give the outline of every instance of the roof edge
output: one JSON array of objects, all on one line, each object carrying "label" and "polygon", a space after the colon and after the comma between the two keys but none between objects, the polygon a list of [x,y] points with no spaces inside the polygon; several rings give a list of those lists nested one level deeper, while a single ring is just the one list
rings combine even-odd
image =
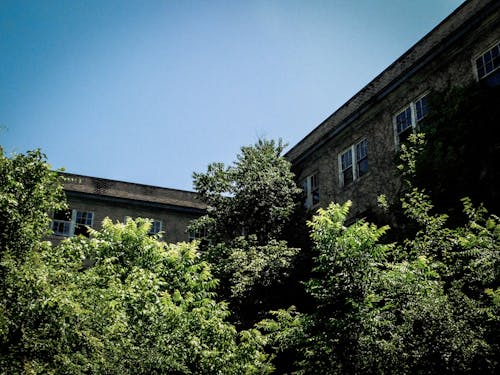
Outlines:
[{"label": "roof edge", "polygon": [[[478,9],[459,25],[449,30],[447,34],[442,36],[436,44],[428,46],[408,67],[399,73],[395,72],[394,77],[390,77],[391,71],[400,64],[412,53],[419,47],[425,47],[425,44],[433,35],[438,33],[442,28],[467,7],[473,7],[473,0],[467,0],[459,6],[451,13],[409,48],[399,57],[380,73],[363,87],[347,101],[339,107],[330,115],[287,151],[284,155],[291,163],[295,162],[299,159],[303,160],[303,154],[307,152],[307,149],[314,147],[321,142],[322,137],[318,135],[319,139],[312,139],[317,132],[323,128],[327,127],[329,122],[357,100],[362,98],[365,93],[387,75],[389,78],[388,83],[383,85],[363,99],[363,102],[345,114],[344,118],[339,120],[339,127],[345,122],[351,123],[350,118],[358,111],[368,104],[382,92],[389,87],[393,86],[399,77],[406,75],[417,63],[438,47],[457,30],[461,29],[464,25],[471,22],[471,18],[491,6],[498,7],[500,4],[490,0],[484,0],[482,5],[477,4]],[[308,146],[304,144],[308,141],[312,143]],[[300,151],[300,147],[306,147],[305,150]],[[343,125],[341,130],[346,127]],[[327,132],[333,131],[328,129]]]}]

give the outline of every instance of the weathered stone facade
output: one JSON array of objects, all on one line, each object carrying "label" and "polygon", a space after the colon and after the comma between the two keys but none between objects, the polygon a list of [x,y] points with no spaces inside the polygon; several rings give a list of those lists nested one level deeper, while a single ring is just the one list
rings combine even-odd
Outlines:
[{"label": "weathered stone facade", "polygon": [[187,241],[189,237],[187,226],[189,222],[205,213],[205,205],[197,199],[197,193],[191,192],[106,179],[72,174],[63,173],[65,180],[64,188],[70,208],[74,216],[67,219],[74,221],[66,226],[68,233],[63,234],[62,225],[59,235],[53,235],[52,240],[59,240],[65,236],[74,235],[75,217],[75,212],[86,213],[92,213],[87,221],[92,222],[92,227],[97,229],[105,217],[122,222],[128,217],[135,218],[139,217],[151,219],[157,222],[157,230],[164,232],[162,238],[167,242]]},{"label": "weathered stone facade", "polygon": [[[474,0],[467,1],[353,97],[304,138],[287,153],[286,157],[291,161],[299,182],[314,174],[319,176],[319,206],[324,207],[333,201],[341,203],[349,199],[353,201],[352,217],[364,216],[367,211],[376,207],[376,196],[386,194],[391,200],[399,189],[399,180],[396,169],[396,153],[398,146],[396,127],[396,115],[411,103],[414,112],[418,98],[434,90],[444,90],[449,87],[464,85],[478,79],[476,59],[500,42],[500,0]],[[356,162],[357,145],[366,138],[368,167],[362,166],[357,167],[364,173],[359,176],[354,175],[353,181],[343,185],[341,157],[352,146],[352,164]],[[498,78],[500,69],[493,73]]]}]

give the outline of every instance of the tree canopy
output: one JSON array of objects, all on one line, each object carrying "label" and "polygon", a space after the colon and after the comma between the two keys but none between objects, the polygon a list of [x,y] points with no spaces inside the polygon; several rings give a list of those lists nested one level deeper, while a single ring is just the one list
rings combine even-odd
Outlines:
[{"label": "tree canopy", "polygon": [[[300,312],[293,308],[274,312],[275,318],[262,321],[259,326],[268,332],[271,346],[277,353],[277,363],[281,371],[307,373],[312,369],[317,373],[390,373],[397,374],[420,373],[497,373],[499,367],[500,347],[500,218],[490,214],[481,206],[475,207],[469,198],[462,199],[464,222],[462,226],[448,226],[448,215],[437,212],[429,197],[420,189],[410,185],[401,200],[405,216],[417,224],[416,233],[399,243],[387,244],[382,241],[389,227],[379,228],[362,220],[346,226],[350,202],[341,205],[333,203],[326,209],[320,209],[310,223],[315,250],[313,274],[307,284],[307,291],[313,298],[314,308],[309,312]],[[410,143],[402,148],[404,171],[403,177],[410,183],[415,172],[416,158],[414,146],[422,143],[422,136],[410,136]]]},{"label": "tree canopy", "polygon": [[55,374],[106,374],[196,373],[217,374],[266,373],[272,370],[268,356],[261,350],[265,338],[255,329],[238,332],[227,320],[230,313],[225,303],[216,302],[214,289],[218,281],[212,277],[208,264],[200,259],[195,243],[167,244],[148,234],[151,223],[146,219],[129,220],[125,223],[113,223],[108,219],[103,222],[102,231],[90,230],[90,238],[78,236],[65,240],[55,247],[43,238],[49,232],[47,210],[65,206],[60,200],[62,190],[56,173],[51,171],[41,153],[33,152],[10,159],[2,156],[2,197],[1,216],[7,224],[2,227],[2,288],[0,292],[0,366],[2,373]]},{"label": "tree canopy", "polygon": [[246,327],[250,326],[265,315],[270,308],[282,306],[288,298],[291,290],[301,289],[300,285],[291,280],[291,276],[299,249],[289,247],[283,239],[283,231],[297,208],[301,191],[295,183],[290,163],[281,155],[285,146],[282,141],[264,140],[260,139],[255,145],[242,147],[233,165],[227,167],[220,163],[213,163],[208,166],[207,173],[194,173],[194,186],[208,207],[207,215],[194,222],[190,228],[206,233],[203,249],[203,256],[211,265],[217,278],[221,280],[218,291],[221,297],[229,302],[234,315],[235,322]]},{"label": "tree canopy", "polygon": [[281,155],[285,146],[282,141],[266,140],[261,139],[254,146],[244,146],[233,165],[227,167],[222,163],[210,163],[206,173],[194,173],[194,186],[201,198],[208,206],[208,213],[206,220],[201,223],[209,229],[209,238],[216,242],[222,242],[243,235],[255,235],[260,245],[271,239],[279,239],[285,225],[294,211],[297,198],[301,191],[295,183],[290,163]]}]

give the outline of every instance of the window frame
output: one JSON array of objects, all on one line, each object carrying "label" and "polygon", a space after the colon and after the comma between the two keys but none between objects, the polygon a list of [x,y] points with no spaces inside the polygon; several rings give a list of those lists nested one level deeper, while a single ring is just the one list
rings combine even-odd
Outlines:
[{"label": "window frame", "polygon": [[[428,115],[430,110],[428,99],[430,92],[431,91],[427,91],[422,94],[418,96],[413,100],[402,107],[392,116],[393,129],[395,146],[396,150],[398,150],[401,144],[407,137],[402,138],[401,135],[406,133],[411,130],[412,135],[422,122]],[[406,111],[410,110],[410,125],[406,127],[400,131],[398,129],[398,117]],[[422,104],[421,108],[426,110],[420,118],[417,118],[418,110],[418,106],[416,105],[420,102]],[[423,101],[425,98],[425,106]]]},{"label": "window frame", "polygon": [[[360,174],[360,163],[365,160],[368,162],[369,158],[368,137],[363,137],[357,141],[341,151],[338,155],[338,170],[340,187],[343,188],[349,186],[356,181],[361,178],[369,172],[368,164],[367,164],[366,171],[362,174]],[[364,148],[366,151],[363,157],[358,159],[358,146],[365,142],[367,144]],[[345,154],[350,154],[350,165],[344,168],[343,158]],[[350,174],[351,178],[346,184],[345,173],[351,168]]]},{"label": "window frame", "polygon": [[[500,40],[498,40],[493,43],[489,45],[489,47],[473,57],[472,60],[472,65],[475,77],[478,82],[486,78],[491,75],[500,70]],[[498,48],[498,54],[497,61],[499,61],[499,65],[488,73],[484,73],[481,77],[479,73],[479,68],[476,62],[481,58],[483,62],[483,67],[485,67],[484,61],[484,57],[487,53],[491,51],[496,48]],[[492,61],[493,63],[493,58]]]},{"label": "window frame", "polygon": [[191,242],[197,240],[201,240],[205,239],[208,235],[208,229],[206,228],[204,228],[200,230],[193,230],[191,229],[187,230],[188,236],[188,242]]},{"label": "window frame", "polygon": [[303,204],[305,208],[310,209],[319,205],[320,201],[320,187],[319,172],[315,172],[305,177],[302,181],[301,184],[304,194],[304,200]]},{"label": "window frame", "polygon": [[[66,220],[55,219],[54,217],[55,213],[52,214],[52,218],[51,222],[50,227],[52,231],[52,235],[60,237],[73,237],[79,226],[93,227],[94,223],[95,213],[94,211],[87,211],[76,209],[71,209],[67,212],[71,212],[71,216]],[[63,232],[55,231],[54,228],[54,224],[62,225],[68,226],[68,230]],[[85,223],[81,222],[78,222],[79,213],[86,215],[79,215],[85,217]],[[90,216],[90,224],[88,224],[88,219]]]}]

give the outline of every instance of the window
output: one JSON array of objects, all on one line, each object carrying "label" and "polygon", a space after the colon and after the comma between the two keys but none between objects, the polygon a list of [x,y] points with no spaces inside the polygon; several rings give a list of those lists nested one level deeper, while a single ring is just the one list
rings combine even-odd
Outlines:
[{"label": "window", "polygon": [[359,142],[356,146],[356,163],[357,165],[356,170],[357,176],[358,178],[362,176],[368,172],[368,158],[367,141],[365,138],[363,141]]},{"label": "window", "polygon": [[68,237],[81,234],[88,237],[88,231],[87,227],[92,227],[94,214],[93,212],[79,211],[74,209],[72,210],[58,211],[53,214],[53,219],[51,224],[51,228],[54,234],[58,236],[64,236]]},{"label": "window", "polygon": [[[163,230],[162,229],[163,225],[161,220],[151,219],[147,219],[151,221],[151,226],[148,232],[149,235],[153,235],[158,233]],[[128,215],[124,217],[124,223],[127,223],[127,221],[135,219]]]},{"label": "window", "polygon": [[152,220],[151,223],[151,227],[148,233],[148,234],[153,235],[159,233],[162,229],[162,221],[160,220]]},{"label": "window", "polygon": [[80,211],[76,211],[76,215],[74,231],[74,235],[78,235],[81,234],[85,236],[89,235],[87,227],[92,227],[93,221],[93,213],[91,212]]},{"label": "window", "polygon": [[411,103],[394,116],[395,140],[396,145],[398,145],[405,141],[414,131],[429,112],[428,94],[426,94],[415,101]]},{"label": "window", "polygon": [[363,140],[351,146],[339,155],[339,177],[341,186],[346,186],[367,173],[368,171],[368,146],[367,139],[363,139]]},{"label": "window", "polygon": [[207,229],[205,227],[204,229],[198,230],[189,230],[188,233],[188,242],[191,242],[198,239],[199,240],[205,239],[207,237],[208,233]]},{"label": "window", "polygon": [[309,176],[305,178],[302,182],[302,187],[304,195],[304,205],[307,209],[319,204],[320,199],[319,192],[319,173],[314,174]]},{"label": "window", "polygon": [[497,44],[477,58],[475,61],[477,71],[478,79],[481,79],[489,75],[500,67],[500,43]]}]

